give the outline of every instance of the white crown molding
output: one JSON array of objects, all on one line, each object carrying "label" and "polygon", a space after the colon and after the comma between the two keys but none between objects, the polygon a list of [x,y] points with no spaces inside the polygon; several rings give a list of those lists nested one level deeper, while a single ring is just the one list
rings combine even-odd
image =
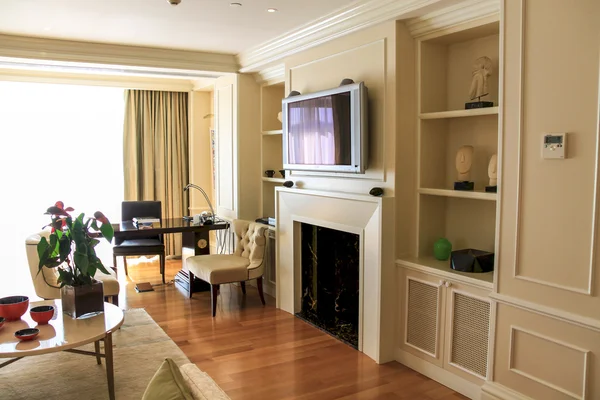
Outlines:
[{"label": "white crown molding", "polygon": [[411,18],[445,7],[456,4],[458,0],[365,0],[356,2],[348,6],[326,15],[308,24],[238,54],[238,60],[241,67],[239,72],[256,72],[265,66],[272,64],[286,57],[348,34],[386,21]]},{"label": "white crown molding", "polygon": [[413,37],[421,37],[435,32],[441,30],[450,28],[459,25],[487,18],[491,18],[496,17],[499,21],[500,11],[500,0],[468,0],[452,6],[409,20],[406,24],[409,31]]},{"label": "white crown molding", "polygon": [[6,61],[21,62],[34,62],[39,64],[60,65],[68,65],[82,69],[91,68],[117,69],[125,72],[129,69],[158,73],[164,75],[169,74],[176,77],[190,78],[195,77],[217,76],[223,73],[237,72],[238,66],[234,55],[143,47],[108,44],[49,39],[0,34],[0,57]]},{"label": "white crown molding", "polygon": [[263,69],[259,71],[255,74],[255,78],[258,84],[269,82],[283,82],[285,79],[285,64],[278,64],[273,66]]}]

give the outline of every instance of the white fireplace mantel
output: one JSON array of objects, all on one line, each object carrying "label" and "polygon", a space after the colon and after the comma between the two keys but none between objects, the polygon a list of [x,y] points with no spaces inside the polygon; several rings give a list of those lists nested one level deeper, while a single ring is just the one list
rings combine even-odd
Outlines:
[{"label": "white fireplace mantel", "polygon": [[394,255],[394,197],[376,197],[360,194],[321,191],[276,187],[277,252],[276,256],[277,276],[277,307],[290,313],[300,312],[301,302],[300,233],[300,223],[308,223],[333,229],[354,233],[360,236],[360,258],[359,335],[359,350],[379,363],[387,362],[394,359],[394,325],[396,318],[396,301]]}]

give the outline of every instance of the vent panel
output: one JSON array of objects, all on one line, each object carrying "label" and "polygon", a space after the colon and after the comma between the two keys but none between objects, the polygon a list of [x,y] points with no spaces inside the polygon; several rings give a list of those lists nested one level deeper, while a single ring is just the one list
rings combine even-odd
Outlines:
[{"label": "vent panel", "polygon": [[408,288],[407,329],[407,335],[406,342],[420,349],[437,357],[438,312],[438,295],[439,291],[438,287],[417,281],[409,279]]},{"label": "vent panel", "polygon": [[487,363],[488,347],[490,312],[490,303],[454,291],[453,330],[451,357],[450,362],[466,369],[483,378],[487,376]]}]

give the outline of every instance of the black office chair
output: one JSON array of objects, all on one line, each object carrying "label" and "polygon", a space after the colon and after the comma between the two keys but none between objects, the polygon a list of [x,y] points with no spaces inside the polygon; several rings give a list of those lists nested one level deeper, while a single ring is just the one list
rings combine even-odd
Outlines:
[{"label": "black office chair", "polygon": [[[115,268],[117,264],[117,257],[122,256],[124,261],[125,270],[126,276],[128,273],[126,256],[135,256],[156,255],[160,255],[160,272],[162,276],[162,282],[165,283],[165,249],[162,235],[153,235],[151,236],[125,240],[115,238],[115,245],[113,248],[113,258]],[[162,218],[161,201],[124,201],[122,204],[122,221],[129,221],[136,217],[151,217]]]}]

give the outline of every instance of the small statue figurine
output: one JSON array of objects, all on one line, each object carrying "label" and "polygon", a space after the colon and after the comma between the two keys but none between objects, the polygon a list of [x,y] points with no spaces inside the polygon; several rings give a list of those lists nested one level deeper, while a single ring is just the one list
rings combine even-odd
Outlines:
[{"label": "small statue figurine", "polygon": [[481,97],[485,96],[489,94],[487,79],[492,73],[492,62],[490,58],[484,55],[476,60],[473,67],[471,87],[470,88],[470,99],[473,100],[477,99],[477,101],[465,104],[466,109],[489,107],[493,107],[493,102],[485,101],[481,101]]},{"label": "small statue figurine", "polygon": [[489,184],[490,185],[485,187],[485,191],[488,192],[496,193],[497,191],[497,154],[494,154],[490,159],[488,167]]},{"label": "small statue figurine", "polygon": [[470,171],[472,164],[472,160],[474,151],[474,147],[469,145],[465,145],[460,147],[457,153],[455,163],[458,174],[458,181],[454,183],[454,190],[463,190],[467,191],[474,190],[474,182],[469,181],[470,177]]}]

